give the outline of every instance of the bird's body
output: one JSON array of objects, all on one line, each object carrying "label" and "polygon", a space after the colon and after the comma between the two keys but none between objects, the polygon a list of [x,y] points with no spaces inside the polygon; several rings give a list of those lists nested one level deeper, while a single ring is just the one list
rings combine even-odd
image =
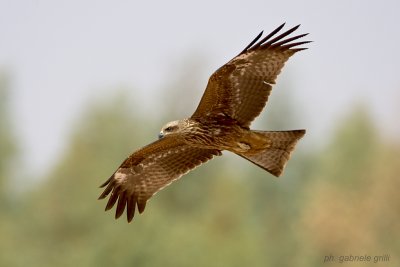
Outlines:
[{"label": "bird's body", "polygon": [[284,64],[290,56],[305,48],[293,48],[309,42],[291,42],[306,35],[306,34],[283,39],[298,28],[297,26],[273,38],[272,37],[282,29],[282,25],[257,43],[262,33],[254,40],[237,56],[217,70],[210,78],[207,87],[199,105],[193,115],[189,118],[170,122],[162,127],[158,140],[140,149],[127,158],[116,171],[102,186],[106,188],[99,198],[104,198],[111,194],[105,210],[111,209],[117,202],[116,218],[120,217],[126,208],[128,221],[132,221],[136,206],[140,213],[144,211],[147,200],[157,192],[189,171],[211,159],[215,156],[221,156],[223,149],[232,152],[248,160],[276,176],[280,176],[298,140],[305,134],[305,130],[279,131],[257,131],[249,129],[251,122],[260,114],[266,103],[275,80]]},{"label": "bird's body", "polygon": [[[181,121],[176,121],[179,127],[173,134],[187,144],[194,147],[223,150],[229,150],[233,152],[240,152],[241,150],[239,144],[240,140],[246,138],[245,136],[252,132],[249,130],[241,127],[237,125],[236,121],[222,114],[217,114],[217,116],[208,117],[202,120],[185,119]],[[237,143],[236,146],[233,144]]]},{"label": "bird's body", "polygon": [[269,144],[269,140],[262,135],[243,127],[237,124],[236,121],[222,114],[208,118],[205,120],[198,120],[186,119],[189,130],[183,134],[179,134],[182,139],[185,143],[194,147],[223,150],[227,150],[236,153],[242,153],[251,150],[257,150],[264,149]]}]

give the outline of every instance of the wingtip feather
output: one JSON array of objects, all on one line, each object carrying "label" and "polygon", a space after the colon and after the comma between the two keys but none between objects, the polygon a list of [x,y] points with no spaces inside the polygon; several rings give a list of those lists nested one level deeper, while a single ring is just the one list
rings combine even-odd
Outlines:
[{"label": "wingtip feather", "polygon": [[103,188],[104,187],[108,184],[110,183],[114,176],[113,174],[109,179],[107,179],[104,183],[99,186],[99,188]]},{"label": "wingtip feather", "polygon": [[121,188],[118,187],[114,188],[108,201],[105,208],[105,211],[110,210],[115,204],[118,198],[120,189]]},{"label": "wingtip feather", "polygon": [[[311,43],[313,41],[301,41],[303,42],[298,42],[287,44],[280,47],[283,49],[289,49],[293,47],[298,46],[305,44]],[[308,49],[309,48],[295,48],[292,50],[296,52],[300,51]]]},{"label": "wingtip feather", "polygon": [[115,219],[118,219],[123,213],[125,209],[127,202],[126,195],[126,191],[123,191],[119,196],[115,215]]},{"label": "wingtip feather", "polygon": [[103,192],[99,197],[98,199],[101,200],[99,199],[104,199],[105,197],[109,195],[109,193],[113,190],[114,186],[115,183],[113,182],[109,182],[107,187],[105,188]]},{"label": "wingtip feather", "polygon": [[[308,33],[299,35],[285,39],[284,38],[292,33],[298,29],[302,25],[300,24],[293,27],[277,36],[274,36],[283,29],[282,28],[287,24],[284,22],[274,30],[266,36],[259,41],[263,33],[263,31],[248,45],[246,47],[240,54],[256,49],[261,48],[267,48],[269,47],[274,48],[278,48],[289,49],[294,46],[299,44],[297,43],[290,44],[289,42],[293,41],[308,35]],[[283,44],[287,44],[286,46]],[[301,50],[296,50],[299,51]]]},{"label": "wingtip feather", "polygon": [[259,38],[263,35],[263,31],[262,31],[246,46],[239,54],[239,55],[246,52],[252,45],[253,47],[253,44],[257,42]]},{"label": "wingtip feather", "polygon": [[134,217],[135,212],[136,198],[133,196],[129,196],[127,200],[127,219],[128,223],[130,223]]},{"label": "wingtip feather", "polygon": [[137,202],[138,210],[140,214],[144,212],[146,205],[147,200],[146,202],[146,200],[142,201],[138,200],[140,201]]}]

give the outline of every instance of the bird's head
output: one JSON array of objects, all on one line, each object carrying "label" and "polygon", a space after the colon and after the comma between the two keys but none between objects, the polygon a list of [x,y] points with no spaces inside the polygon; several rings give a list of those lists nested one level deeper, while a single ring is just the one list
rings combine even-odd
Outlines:
[{"label": "bird's head", "polygon": [[178,121],[173,121],[168,123],[163,126],[158,136],[159,138],[160,139],[166,136],[167,135],[179,132],[182,129],[183,125],[182,121],[180,120],[176,120]]}]

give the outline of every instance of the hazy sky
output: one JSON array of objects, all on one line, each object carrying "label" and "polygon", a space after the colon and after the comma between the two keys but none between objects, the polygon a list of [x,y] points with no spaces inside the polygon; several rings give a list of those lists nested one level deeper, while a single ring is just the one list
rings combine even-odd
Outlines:
[{"label": "hazy sky", "polygon": [[26,163],[35,171],[42,171],[56,159],[63,147],[74,122],[87,104],[100,95],[108,94],[119,85],[134,87],[145,109],[151,110],[150,101],[162,87],[175,66],[189,61],[190,54],[203,55],[208,73],[204,77],[204,87],[210,74],[237,53],[262,30],[271,31],[283,22],[287,22],[288,27],[301,24],[300,33],[309,32],[314,43],[307,46],[311,49],[292,57],[279,79],[288,74],[293,81],[291,90],[308,121],[306,127],[316,128],[309,134],[317,136],[328,132],[337,119],[343,117],[352,107],[355,102],[364,102],[370,104],[373,116],[387,132],[399,133],[400,75],[400,30],[399,1],[212,1],[77,1],[0,1],[0,69],[11,74],[14,120],[23,145]]}]

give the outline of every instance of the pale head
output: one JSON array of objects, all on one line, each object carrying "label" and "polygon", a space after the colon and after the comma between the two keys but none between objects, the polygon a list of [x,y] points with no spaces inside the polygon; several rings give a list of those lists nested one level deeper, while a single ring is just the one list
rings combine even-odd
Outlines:
[{"label": "pale head", "polygon": [[189,121],[186,119],[182,120],[178,120],[169,122],[163,126],[158,136],[159,138],[160,139],[166,136],[167,135],[172,134],[185,132],[185,131],[190,125]]}]

